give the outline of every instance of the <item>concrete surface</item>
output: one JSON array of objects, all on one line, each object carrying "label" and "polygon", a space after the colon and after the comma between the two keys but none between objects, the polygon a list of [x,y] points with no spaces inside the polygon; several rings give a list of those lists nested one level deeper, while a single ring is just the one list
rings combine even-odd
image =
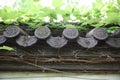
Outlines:
[{"label": "concrete surface", "polygon": [[66,74],[50,73],[42,73],[28,72],[0,72],[0,80],[120,80],[120,74],[75,74],[77,75],[69,74],[70,75]]}]

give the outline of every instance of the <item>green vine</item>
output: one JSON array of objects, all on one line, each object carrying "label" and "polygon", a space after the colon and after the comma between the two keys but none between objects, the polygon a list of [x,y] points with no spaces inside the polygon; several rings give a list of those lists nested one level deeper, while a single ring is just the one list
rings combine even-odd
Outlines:
[{"label": "green vine", "polygon": [[[67,27],[63,25],[61,26],[58,25],[60,24],[55,24],[51,22],[58,22],[61,24],[63,24],[69,21],[77,21],[82,24],[75,25],[77,29],[82,30],[87,30],[86,24],[87,25],[89,25],[93,27],[102,27],[110,24],[119,25],[116,27],[119,27],[120,25],[120,0],[116,0],[116,2],[113,0],[110,1],[105,3],[104,4],[102,0],[96,0],[96,1],[92,3],[92,9],[88,8],[89,7],[83,6],[79,7],[79,3],[78,3],[74,1],[74,7],[71,6],[72,3],[69,0],[68,3],[61,2],[63,1],[61,0],[52,0],[52,4],[53,8],[49,7],[45,7],[39,4],[39,2],[42,0],[21,0],[20,2],[16,2],[13,6],[14,7],[10,7],[6,6],[1,9],[0,10],[0,24],[11,25],[11,24],[15,25],[26,24],[30,27],[32,28],[36,28],[42,25],[46,22],[45,19],[46,17],[50,18],[46,21],[49,23],[52,23],[50,27],[53,28],[61,27],[59,28]],[[113,27],[115,26],[110,26],[107,28],[107,27],[105,28],[109,31],[113,31],[117,29]],[[15,9],[18,5],[19,5],[19,8]],[[61,9],[61,7],[66,7],[63,9]]]}]

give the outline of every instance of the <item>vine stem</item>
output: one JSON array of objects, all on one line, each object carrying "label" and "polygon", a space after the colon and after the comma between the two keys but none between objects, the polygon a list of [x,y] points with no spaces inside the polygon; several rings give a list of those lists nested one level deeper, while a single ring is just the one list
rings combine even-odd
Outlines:
[{"label": "vine stem", "polygon": [[[67,77],[80,79],[91,80],[109,80],[107,79],[101,79],[89,78],[85,78],[75,77],[72,75],[79,75],[77,73],[73,73],[61,71],[49,68],[35,64],[24,60],[24,59],[12,57],[8,57],[14,60],[28,64],[42,69],[55,72],[60,73],[64,74],[63,73],[67,74],[68,75],[63,75],[63,77]],[[70,77],[70,75],[71,75],[71,76]]]},{"label": "vine stem", "polygon": [[[10,57],[10,58],[20,62],[26,63],[33,66],[46,70],[55,72],[60,73],[68,73],[68,72],[61,71],[49,68],[35,64],[24,60],[20,58],[18,58]],[[71,73],[69,73],[69,74],[70,74]],[[72,74],[73,74],[73,73],[72,72]]]}]

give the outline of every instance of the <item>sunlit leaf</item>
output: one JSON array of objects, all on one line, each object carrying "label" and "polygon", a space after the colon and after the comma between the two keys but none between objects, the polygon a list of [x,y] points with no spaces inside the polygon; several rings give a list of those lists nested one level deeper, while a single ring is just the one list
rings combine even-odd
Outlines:
[{"label": "sunlit leaf", "polygon": [[0,46],[0,50],[4,50],[13,51],[14,49],[14,48],[7,46],[2,46],[1,48]]}]

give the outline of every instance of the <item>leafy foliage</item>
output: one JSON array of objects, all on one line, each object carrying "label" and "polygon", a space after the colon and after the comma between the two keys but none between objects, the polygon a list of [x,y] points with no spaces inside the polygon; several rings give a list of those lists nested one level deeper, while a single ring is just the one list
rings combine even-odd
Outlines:
[{"label": "leafy foliage", "polygon": [[110,26],[112,27],[105,29],[110,33],[114,33],[114,31],[115,31],[120,28],[117,26]]},{"label": "leafy foliage", "polygon": [[[88,25],[95,27],[102,27],[106,25],[111,24],[120,25],[120,0],[111,0],[108,2],[103,3],[103,0],[96,0],[96,1],[92,3],[92,7],[91,9],[85,6],[79,6],[79,4],[77,1],[71,2],[73,0],[69,0],[67,1],[69,2],[65,3],[61,0],[52,0],[52,7],[48,6],[44,6],[40,5],[40,2],[43,0],[22,0],[17,2],[11,7],[5,6],[4,8],[0,9],[0,22],[1,22],[7,25],[14,24],[14,25],[27,24],[29,27],[36,28],[40,26],[46,22],[51,23],[50,24],[49,26],[53,28],[60,27],[60,28],[67,27],[68,24],[63,24],[70,21],[76,22],[74,21],[77,21],[82,24],[72,25],[76,28],[80,30],[85,30],[89,29],[85,26]],[[105,28],[109,30],[109,29],[114,31],[117,28],[113,28],[113,26],[108,27],[110,28]],[[50,18],[46,21],[45,18],[47,17]],[[60,24],[58,24],[54,23],[56,22]],[[71,5],[72,3],[72,7]],[[118,25],[117,27],[119,27]]]}]

